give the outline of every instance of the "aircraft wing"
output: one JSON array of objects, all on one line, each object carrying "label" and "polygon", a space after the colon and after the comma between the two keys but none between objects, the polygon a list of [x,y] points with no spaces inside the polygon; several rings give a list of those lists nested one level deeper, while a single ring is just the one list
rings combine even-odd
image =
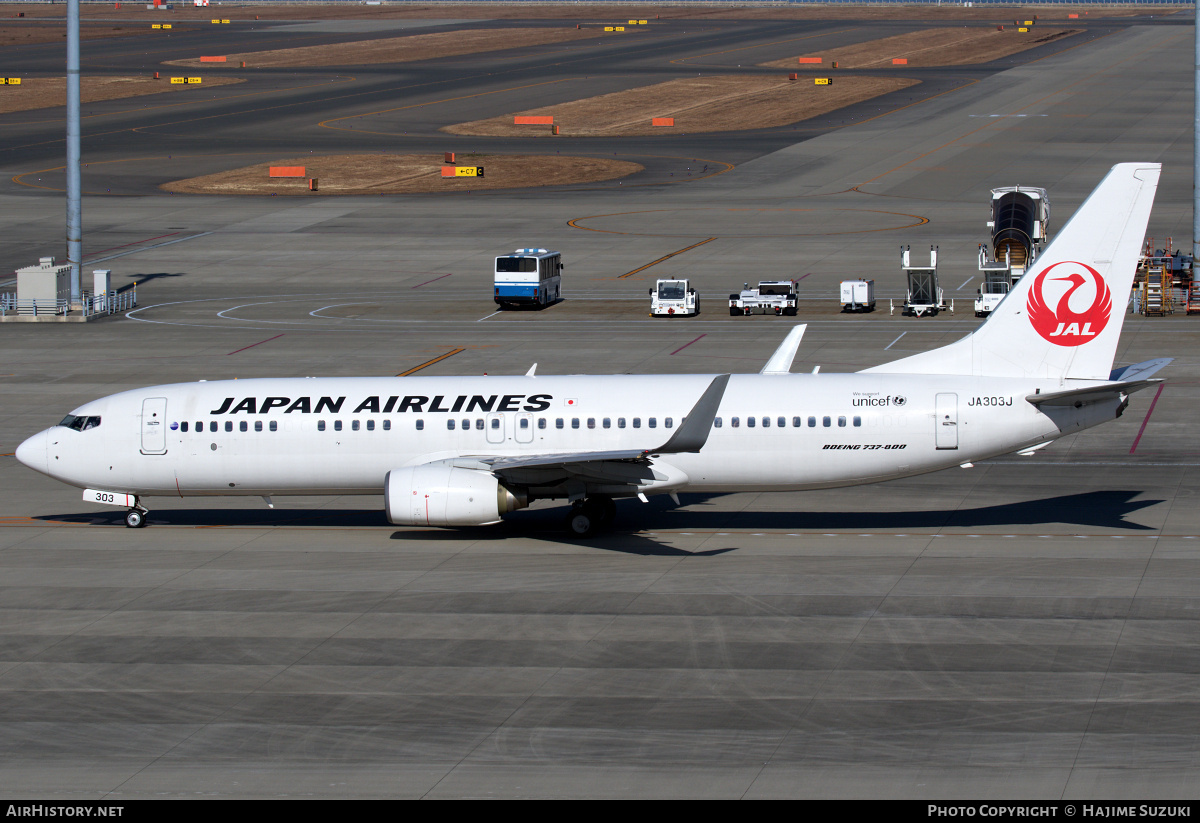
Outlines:
[{"label": "aircraft wing", "polygon": [[500,475],[511,475],[527,471],[555,471],[585,481],[612,483],[638,483],[655,474],[650,468],[652,456],[699,452],[706,443],[730,376],[724,374],[716,376],[670,438],[660,446],[635,449],[476,457],[473,462]]}]

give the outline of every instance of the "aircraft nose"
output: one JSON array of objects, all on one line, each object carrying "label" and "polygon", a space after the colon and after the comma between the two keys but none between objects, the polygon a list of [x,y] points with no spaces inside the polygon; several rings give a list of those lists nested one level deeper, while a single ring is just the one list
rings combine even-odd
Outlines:
[{"label": "aircraft nose", "polygon": [[48,432],[42,431],[30,437],[20,444],[15,453],[16,458],[23,464],[30,468],[45,474],[48,468],[47,446],[49,437]]}]

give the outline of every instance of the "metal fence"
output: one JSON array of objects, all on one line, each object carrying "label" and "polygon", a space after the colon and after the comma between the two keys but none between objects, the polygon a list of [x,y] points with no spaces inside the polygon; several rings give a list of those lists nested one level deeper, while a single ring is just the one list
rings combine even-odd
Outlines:
[{"label": "metal fence", "polygon": [[49,300],[18,300],[16,293],[0,293],[0,316],[16,315],[33,317],[78,314],[84,317],[109,315],[134,309],[137,305],[136,286],[123,292],[111,292],[97,296],[85,292],[81,302],[73,308],[69,300],[65,299]]}]

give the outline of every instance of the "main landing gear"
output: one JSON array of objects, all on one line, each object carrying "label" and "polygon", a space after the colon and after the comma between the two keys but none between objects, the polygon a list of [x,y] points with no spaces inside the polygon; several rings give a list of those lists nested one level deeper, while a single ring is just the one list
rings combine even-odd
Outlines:
[{"label": "main landing gear", "polygon": [[616,512],[616,506],[612,498],[605,496],[592,496],[574,504],[566,519],[566,525],[569,532],[578,537],[589,537],[595,534],[600,530],[610,526],[615,518]]}]

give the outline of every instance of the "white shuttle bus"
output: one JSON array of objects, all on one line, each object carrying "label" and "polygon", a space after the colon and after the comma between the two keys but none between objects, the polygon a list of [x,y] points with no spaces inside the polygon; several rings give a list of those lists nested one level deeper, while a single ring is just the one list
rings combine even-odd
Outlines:
[{"label": "white shuttle bus", "polygon": [[560,299],[560,285],[562,265],[560,252],[543,249],[517,249],[513,253],[496,258],[494,285],[494,301],[502,308],[521,305],[545,306]]}]

